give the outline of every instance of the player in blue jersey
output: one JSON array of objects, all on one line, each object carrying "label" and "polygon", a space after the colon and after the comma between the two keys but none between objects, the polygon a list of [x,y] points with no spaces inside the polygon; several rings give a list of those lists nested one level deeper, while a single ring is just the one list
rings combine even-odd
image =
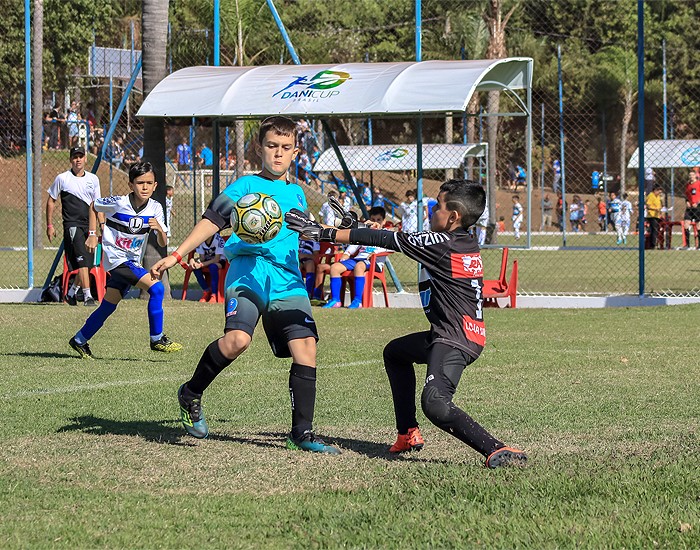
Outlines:
[{"label": "player in blue jersey", "polygon": [[163,333],[163,308],[164,286],[160,281],[155,281],[141,264],[149,231],[156,231],[159,244],[166,247],[167,240],[162,206],[151,197],[157,185],[152,165],[146,162],[133,164],[129,172],[129,186],[132,192],[128,195],[99,198],[95,199],[89,221],[91,235],[95,234],[97,213],[104,213],[105,219],[102,236],[103,266],[110,276],[107,280],[105,296],[100,305],[89,317],[83,326],[68,343],[83,358],[93,358],[88,342],[103,325],[107,318],[115,311],[118,304],[133,285],[149,293],[148,312],[151,350],[162,352],[173,352],[182,349],[181,344],[173,342]]},{"label": "player in blue jersey", "polygon": [[[220,372],[230,364],[249,347],[256,326],[261,317],[266,335],[275,357],[292,357],[289,381],[292,410],[292,428],[285,445],[292,449],[339,455],[339,450],[315,436],[312,425],[315,405],[316,383],[316,350],[318,335],[306,289],[298,267],[298,235],[285,225],[276,237],[264,244],[248,244],[232,234],[223,250],[230,264],[226,279],[224,336],[214,341],[206,348],[192,377],[177,390],[183,426],[190,435],[201,439],[208,435],[208,428],[201,406],[202,394]],[[230,226],[230,214],[237,200],[248,193],[257,192],[273,196],[284,213],[296,208],[303,211],[307,209],[306,199],[300,187],[287,181],[287,172],[298,151],[295,142],[295,123],[286,117],[274,116],[262,121],[258,137],[261,148],[262,168],[260,173],[239,178],[211,203],[200,221],[183,242],[172,254],[154,265],[150,273],[156,280],[166,270],[172,267],[199,244],[212,235]]]}]

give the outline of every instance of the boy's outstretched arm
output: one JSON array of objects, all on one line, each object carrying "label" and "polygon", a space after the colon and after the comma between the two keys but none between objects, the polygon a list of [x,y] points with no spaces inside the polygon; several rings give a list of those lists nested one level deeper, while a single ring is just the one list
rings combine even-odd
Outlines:
[{"label": "boy's outstretched arm", "polygon": [[209,219],[203,218],[196,225],[182,243],[175,251],[158,262],[151,268],[150,272],[153,279],[160,279],[162,273],[180,262],[176,256],[183,257],[193,250],[200,244],[212,236],[221,229]]}]

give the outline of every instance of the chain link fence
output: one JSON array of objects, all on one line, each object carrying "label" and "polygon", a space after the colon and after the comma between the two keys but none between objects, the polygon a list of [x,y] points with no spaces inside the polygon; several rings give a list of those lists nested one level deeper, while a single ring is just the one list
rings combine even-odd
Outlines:
[{"label": "chain link fence", "polygon": [[[509,246],[519,265],[519,292],[527,294],[636,294],[639,287],[639,185],[633,161],[638,136],[636,74],[635,1],[621,0],[614,9],[597,2],[572,3],[502,2],[501,10],[502,42],[490,35],[493,3],[426,0],[422,3],[422,59],[482,59],[502,47],[500,55],[533,57],[531,192],[526,185],[525,118],[512,116],[499,117],[496,139],[490,137],[489,96],[482,92],[467,106],[468,115],[423,119],[422,141],[436,163],[425,165],[422,182],[423,200],[411,201],[407,193],[418,189],[418,174],[411,158],[418,137],[415,118],[333,119],[328,123],[340,147],[359,147],[351,172],[365,207],[383,206],[389,224],[406,229],[417,227],[418,211],[425,220],[440,183],[451,177],[469,177],[493,189],[494,199],[483,257],[488,278],[497,278],[501,246]],[[662,202],[659,211],[640,211],[646,222],[645,292],[678,296],[699,295],[696,195],[690,195],[699,161],[697,143],[700,83],[690,60],[695,34],[683,34],[681,21],[694,6],[647,2],[645,137],[645,163],[652,173],[642,185]],[[95,45],[105,48],[98,71],[86,45],[81,66],[65,68],[67,85],[45,85],[42,98],[44,116],[40,173],[41,195],[33,207],[44,210],[47,190],[57,174],[70,168],[67,149],[76,140],[88,146],[88,168],[94,163],[123,96],[141,43],[137,24],[132,39],[103,39]],[[415,60],[414,2],[368,3],[362,13],[342,15],[343,2],[278,2],[279,12],[304,63],[407,61]],[[219,159],[214,159],[214,131],[209,120],[179,120],[166,122],[166,185],[172,186],[171,243],[181,243],[212,197],[213,165],[219,163],[222,190],[239,176],[261,168],[256,146],[257,121],[225,121],[219,128]],[[0,273],[0,288],[27,287],[26,161],[22,78],[6,82],[0,95],[0,145],[2,189],[0,245],[4,268]],[[241,0],[239,13],[223,13],[221,63],[256,65],[291,62],[265,3]],[[359,212],[359,203],[341,169],[315,169],[331,145],[318,120],[298,121],[301,155],[289,176],[304,184],[311,212],[318,217],[329,191],[344,192]],[[98,173],[103,193],[126,194],[128,166],[142,155],[143,124],[135,115],[141,103],[141,83],[138,79],[119,118]],[[176,1],[171,7],[167,70],[213,63],[212,14],[194,14]],[[35,232],[35,285],[42,284],[56,253],[56,241],[48,243],[43,212]],[[398,279],[406,290],[416,290],[416,265],[396,253],[391,259]],[[496,170],[490,170],[486,157],[467,153],[468,145],[490,143]],[[668,141],[679,141],[677,159],[669,161]],[[511,99],[501,93],[500,111],[512,112]],[[13,66],[23,66],[23,52],[16,51]],[[172,286],[181,285],[182,275],[173,269]],[[585,17],[570,17],[576,9],[587,9]]]}]

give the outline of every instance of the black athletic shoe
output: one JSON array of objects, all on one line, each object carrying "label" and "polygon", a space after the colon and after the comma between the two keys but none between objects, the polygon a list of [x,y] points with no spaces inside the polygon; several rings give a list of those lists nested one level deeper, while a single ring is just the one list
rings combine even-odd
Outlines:
[{"label": "black athletic shoe", "polygon": [[522,467],[526,466],[527,458],[526,454],[521,450],[511,447],[506,446],[496,450],[488,456],[485,462],[485,466],[488,468],[495,468],[509,466],[515,466]]},{"label": "black athletic shoe", "polygon": [[150,343],[150,347],[152,351],[167,352],[176,352],[182,350],[182,344],[171,341],[164,333],[161,338],[157,341]]},{"label": "black athletic shoe", "polygon": [[65,301],[68,305],[73,306],[77,306],[77,298],[75,294],[72,296],[66,295],[65,297]]},{"label": "black athletic shoe", "polygon": [[88,297],[90,298],[85,299],[83,303],[85,307],[86,306],[93,307],[97,305],[97,304],[96,300],[92,297]]},{"label": "black athletic shoe", "polygon": [[74,337],[69,340],[69,344],[78,354],[82,359],[95,359],[92,353],[88,343],[80,344],[76,341]]},{"label": "black athletic shoe", "polygon": [[177,394],[180,410],[181,421],[187,433],[196,438],[202,439],[208,437],[208,426],[202,410],[201,394],[195,394],[189,391],[184,384],[180,386]]}]

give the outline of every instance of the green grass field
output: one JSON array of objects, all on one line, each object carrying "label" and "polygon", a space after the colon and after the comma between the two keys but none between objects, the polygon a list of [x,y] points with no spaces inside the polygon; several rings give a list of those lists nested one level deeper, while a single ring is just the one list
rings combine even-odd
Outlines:
[{"label": "green grass field", "polygon": [[5,439],[0,451],[0,548],[469,548],[696,548],[700,547],[699,441],[697,331],[700,306],[596,310],[487,310],[488,343],[484,354],[463,376],[455,401],[497,436],[528,451],[531,463],[525,470],[484,470],[481,457],[419,416],[427,445],[421,453],[396,459],[386,453],[395,433],[388,384],[381,362],[381,349],[392,337],[427,328],[422,313],[416,310],[316,311],[321,334],[316,429],[343,448],[341,457],[317,456],[286,450],[283,443],[289,424],[288,361],[273,358],[260,332],[250,350],[216,380],[204,397],[212,437],[202,442],[186,436],[178,423],[177,386],[189,377],[204,347],[219,334],[223,318],[219,305],[166,302],[166,331],[186,346],[181,354],[157,355],[147,350],[147,322],[144,302],[126,301],[92,342],[96,362],[76,359],[66,342],[84,320],[88,310],[58,305],[0,305],[2,327],[0,411]]}]

